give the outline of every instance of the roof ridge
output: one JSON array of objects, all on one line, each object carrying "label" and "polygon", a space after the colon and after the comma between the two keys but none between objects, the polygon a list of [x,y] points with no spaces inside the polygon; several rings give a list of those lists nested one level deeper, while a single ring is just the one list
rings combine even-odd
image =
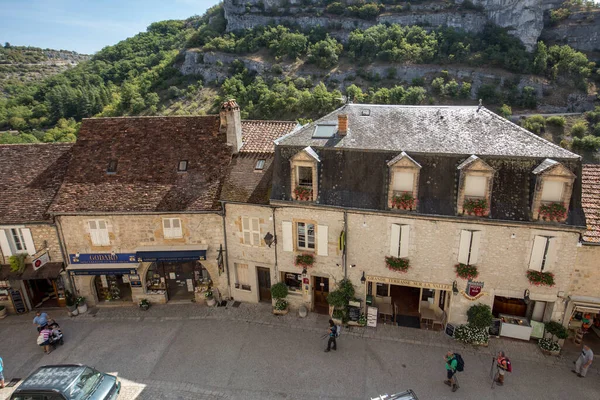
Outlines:
[{"label": "roof ridge", "polygon": [[182,119],[187,118],[205,118],[209,117],[214,118],[218,118],[220,114],[209,114],[205,115],[173,115],[151,116],[128,116],[106,117],[97,117],[83,118],[82,121],[89,120],[97,120],[120,119],[126,119],[130,120],[135,119],[148,119],[171,118],[178,118]]},{"label": "roof ridge", "polygon": [[46,142],[48,143],[42,142],[37,142],[33,143],[6,143],[0,144],[0,147],[6,146],[7,147],[12,146],[16,147],[17,146],[71,146],[76,142]]},{"label": "roof ridge", "polygon": [[285,124],[291,123],[297,123],[297,121],[275,120],[254,120],[244,119],[243,118],[242,123],[247,122],[258,122],[277,123],[287,123]]}]

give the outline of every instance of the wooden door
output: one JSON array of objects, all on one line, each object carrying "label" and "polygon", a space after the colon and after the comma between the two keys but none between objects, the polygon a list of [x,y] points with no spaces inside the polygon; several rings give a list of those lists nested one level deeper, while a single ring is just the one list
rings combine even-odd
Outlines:
[{"label": "wooden door", "polygon": [[270,292],[271,285],[270,272],[269,268],[257,267],[257,271],[259,286],[259,300],[262,302],[271,302],[272,297],[271,296],[271,290]]},{"label": "wooden door", "polygon": [[313,285],[314,301],[314,310],[319,313],[324,314],[329,314],[329,306],[327,302],[327,297],[329,293],[329,279],[324,277],[319,277],[315,276]]}]

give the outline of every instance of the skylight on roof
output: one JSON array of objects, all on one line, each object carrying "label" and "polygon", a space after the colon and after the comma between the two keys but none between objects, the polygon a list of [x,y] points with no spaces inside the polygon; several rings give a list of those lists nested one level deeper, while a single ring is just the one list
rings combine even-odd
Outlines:
[{"label": "skylight on roof", "polygon": [[188,161],[186,160],[180,160],[178,164],[178,172],[183,172],[187,171],[188,165]]},{"label": "skylight on roof", "polygon": [[265,163],[265,159],[258,159],[255,165],[255,170],[263,170],[264,168]]},{"label": "skylight on roof", "polygon": [[330,138],[334,136],[336,131],[337,131],[337,125],[333,124],[329,124],[325,125],[323,124],[321,125],[317,125],[314,130],[313,133],[312,138]]},{"label": "skylight on roof", "polygon": [[117,160],[113,160],[115,159],[109,161],[106,172],[108,173],[106,174],[115,174],[117,170]]},{"label": "skylight on roof", "polygon": [[361,116],[370,116],[370,109],[362,109],[361,112]]}]

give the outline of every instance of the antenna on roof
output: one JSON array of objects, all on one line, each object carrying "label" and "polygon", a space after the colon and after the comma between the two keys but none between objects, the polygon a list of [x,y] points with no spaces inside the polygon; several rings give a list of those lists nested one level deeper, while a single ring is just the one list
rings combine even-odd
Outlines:
[{"label": "antenna on roof", "polygon": [[477,111],[479,111],[483,105],[482,104],[482,99],[479,99],[479,103]]}]

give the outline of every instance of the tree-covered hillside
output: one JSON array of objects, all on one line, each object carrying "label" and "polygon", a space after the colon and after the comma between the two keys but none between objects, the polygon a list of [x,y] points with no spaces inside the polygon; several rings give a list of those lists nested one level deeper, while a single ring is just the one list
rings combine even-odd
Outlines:
[{"label": "tree-covered hillside", "polygon": [[[314,119],[339,106],[344,94],[355,101],[389,104],[473,103],[475,98],[482,98],[489,107],[505,104],[514,108],[535,109],[539,97],[548,95],[532,87],[520,84],[520,76],[526,74],[561,89],[586,94],[593,92],[599,80],[598,69],[585,55],[567,46],[538,44],[534,52],[527,52],[521,42],[500,28],[489,24],[479,35],[449,28],[429,29],[419,26],[377,25],[365,30],[354,30],[344,42],[334,38],[321,28],[303,32],[298,26],[267,26],[241,32],[226,33],[226,20],[221,6],[214,6],[203,17],[193,17],[185,21],[165,21],[151,24],[145,32],[103,49],[88,61],[60,74],[39,82],[5,86],[0,102],[0,133],[0,142],[70,141],[75,139],[80,119],[93,116],[147,115],[182,115],[215,112],[220,100],[236,97],[246,118],[285,119]],[[206,74],[181,73],[191,51],[198,55],[198,63],[213,54],[224,54],[235,58],[229,63],[217,62],[210,66],[222,79]],[[456,67],[487,70],[499,80],[477,86],[465,76],[452,76],[447,69]],[[396,67],[405,65],[438,66],[439,70],[433,77],[424,75],[404,82],[396,76]],[[270,66],[265,71],[250,67],[248,60]],[[341,81],[333,77],[342,70],[349,71]],[[384,73],[372,73],[371,66],[383,67]],[[339,11],[330,3],[332,15]]]}]

